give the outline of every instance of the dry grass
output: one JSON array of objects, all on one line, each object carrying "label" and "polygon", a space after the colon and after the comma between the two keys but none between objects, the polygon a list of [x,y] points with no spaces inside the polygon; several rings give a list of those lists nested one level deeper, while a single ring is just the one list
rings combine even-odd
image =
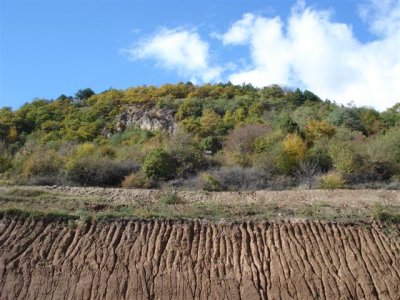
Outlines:
[{"label": "dry grass", "polygon": [[[202,219],[215,221],[270,220],[295,219],[322,220],[341,222],[360,222],[381,221],[389,223],[400,223],[400,206],[398,202],[398,194],[388,193],[381,191],[379,195],[373,194],[368,198],[364,191],[359,193],[359,198],[353,198],[343,203],[347,192],[342,191],[331,192],[328,202],[326,197],[319,197],[318,193],[295,191],[278,194],[258,193],[203,193],[198,195],[197,201],[189,200],[187,192],[163,191],[157,191],[157,197],[149,196],[148,191],[136,191],[135,197],[125,201],[109,199],[102,194],[91,191],[86,195],[75,195],[71,193],[51,192],[41,188],[10,187],[0,189],[0,215],[15,215],[27,217],[37,217],[41,216],[53,218],[90,220],[91,219],[146,218],[189,219]],[[279,199],[279,195],[291,195],[289,197]],[[230,195],[223,201],[219,198],[224,195]],[[355,196],[357,191],[351,191]],[[249,196],[254,197],[249,202]]]}]

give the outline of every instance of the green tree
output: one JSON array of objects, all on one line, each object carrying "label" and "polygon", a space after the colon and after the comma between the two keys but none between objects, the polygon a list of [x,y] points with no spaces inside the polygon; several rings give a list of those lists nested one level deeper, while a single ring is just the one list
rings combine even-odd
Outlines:
[{"label": "green tree", "polygon": [[92,89],[88,88],[84,88],[86,89],[81,89],[76,92],[75,95],[75,96],[77,99],[82,101],[87,99],[94,95],[95,95],[95,93]]},{"label": "green tree", "polygon": [[185,119],[189,117],[197,117],[201,116],[202,112],[202,104],[198,100],[190,99],[190,98],[185,100],[181,103],[175,116],[177,120],[181,120]]},{"label": "green tree", "polygon": [[177,163],[174,157],[169,153],[162,149],[156,149],[149,153],[149,154],[146,158],[143,164],[143,170],[147,177],[154,179],[167,180],[175,178],[177,169]]},{"label": "green tree", "polygon": [[334,168],[339,171],[344,175],[348,175],[354,172],[358,169],[361,164],[361,157],[349,143],[339,142],[333,142],[330,148],[329,152]]},{"label": "green tree", "polygon": [[204,109],[203,112],[201,119],[200,117],[201,135],[205,137],[209,135],[216,135],[220,134],[223,129],[223,124],[221,116],[216,113],[212,110],[208,109]]}]

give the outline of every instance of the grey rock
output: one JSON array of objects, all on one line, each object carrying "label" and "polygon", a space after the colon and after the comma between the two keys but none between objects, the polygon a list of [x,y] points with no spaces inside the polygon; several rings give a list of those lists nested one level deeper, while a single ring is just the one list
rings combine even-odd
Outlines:
[{"label": "grey rock", "polygon": [[[113,131],[116,132],[122,132],[129,127],[136,126],[141,129],[146,130],[152,131],[157,130],[165,130],[171,135],[175,132],[177,128],[173,115],[173,111],[169,109],[163,108],[162,109],[154,107],[144,106],[130,106],[123,112],[117,116],[117,123]],[[106,136],[111,136],[111,131],[105,129],[102,133]]]}]

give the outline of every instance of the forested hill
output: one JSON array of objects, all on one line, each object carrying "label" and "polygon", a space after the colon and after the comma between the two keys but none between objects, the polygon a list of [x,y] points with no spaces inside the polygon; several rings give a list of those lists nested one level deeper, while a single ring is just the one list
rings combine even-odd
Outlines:
[{"label": "forested hill", "polygon": [[73,96],[62,95],[54,100],[38,99],[14,111],[6,107],[0,110],[0,176],[2,182],[25,184],[59,184],[137,187],[146,188],[169,186],[210,190],[283,189],[304,184],[309,187],[334,188],[362,186],[398,188],[400,175],[400,102],[383,112],[364,107],[341,106],[327,100],[323,101],[310,91],[288,90],[275,85],[260,89],[247,85],[220,84],[197,86],[190,83],[168,84],[160,87],[144,86],[120,90],[111,89],[96,95],[91,89],[80,90]]}]

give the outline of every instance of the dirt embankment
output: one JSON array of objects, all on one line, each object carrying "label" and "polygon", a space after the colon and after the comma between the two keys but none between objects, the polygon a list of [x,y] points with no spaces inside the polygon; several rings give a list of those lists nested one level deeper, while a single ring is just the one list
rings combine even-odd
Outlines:
[{"label": "dirt embankment", "polygon": [[[211,203],[238,203],[242,204],[257,203],[269,203],[273,202],[286,203],[290,205],[294,203],[311,204],[318,202],[334,203],[335,205],[358,206],[369,205],[373,203],[400,205],[400,192],[396,190],[298,190],[274,191],[263,190],[257,191],[229,192],[182,191],[176,193],[186,202]],[[113,203],[126,204],[131,204],[139,200],[145,200],[147,202],[157,202],[159,198],[166,192],[162,190],[132,189],[89,187],[49,186],[33,187],[34,189],[40,189],[51,192],[80,196],[97,196],[102,197]],[[28,189],[32,187],[22,187]]]},{"label": "dirt embankment", "polygon": [[397,227],[383,229],[377,225],[341,225],[333,223],[304,221],[300,222],[215,223],[192,221],[121,220],[112,222],[80,223],[44,220],[26,220],[18,218],[2,218],[0,222],[0,299],[207,299],[398,299],[400,292],[400,240]]}]

